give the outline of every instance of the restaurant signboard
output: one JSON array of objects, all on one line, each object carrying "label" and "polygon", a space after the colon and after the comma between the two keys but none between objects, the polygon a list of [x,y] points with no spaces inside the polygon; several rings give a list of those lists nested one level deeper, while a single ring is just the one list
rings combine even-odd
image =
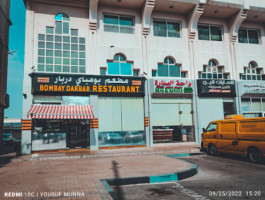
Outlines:
[{"label": "restaurant signboard", "polygon": [[128,96],[144,96],[144,85],[145,77],[112,76],[87,75],[75,74],[62,74],[40,73],[33,73],[30,75],[32,78],[32,94],[41,95],[57,95],[61,96],[66,95],[78,96],[79,95],[88,95],[95,94],[93,95]]},{"label": "restaurant signboard", "polygon": [[153,91],[150,92],[153,93],[160,93],[177,94],[185,94],[189,93],[192,94],[193,90],[192,85],[192,81],[188,79],[153,79],[152,81],[153,87]]},{"label": "restaurant signboard", "polygon": [[236,95],[235,82],[234,80],[230,80],[212,79],[199,79],[198,81],[197,79],[198,95],[200,97],[235,97]]}]

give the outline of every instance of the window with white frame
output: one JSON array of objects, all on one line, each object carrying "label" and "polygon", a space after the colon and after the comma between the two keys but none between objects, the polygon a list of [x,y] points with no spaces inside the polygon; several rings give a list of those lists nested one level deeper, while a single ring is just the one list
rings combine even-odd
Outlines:
[{"label": "window with white frame", "polygon": [[116,54],[113,59],[113,61],[108,62],[108,75],[126,75],[131,76],[133,75],[132,64],[133,63],[130,63],[126,62],[126,57],[120,54]]},{"label": "window with white frame", "polygon": [[181,77],[185,78],[186,76],[186,72],[181,72],[180,65],[175,63],[172,58],[168,57],[166,57],[163,63],[159,63],[158,65],[157,74],[155,70],[152,71],[152,76],[165,77]]},{"label": "window with white frame", "polygon": [[260,44],[259,43],[259,31],[254,29],[252,29],[240,28],[238,34],[238,42],[241,43]]},{"label": "window with white frame", "polygon": [[167,37],[173,37],[180,38],[180,32],[181,26],[179,22],[175,22],[163,20],[154,20],[153,22],[153,26],[154,36]]},{"label": "window with white frame", "polygon": [[133,34],[134,32],[134,18],[129,16],[123,16],[106,14],[104,16],[104,21],[103,19],[104,25],[104,31],[107,32],[113,32],[122,33]]},{"label": "window with white frame", "polygon": [[55,27],[46,27],[46,34],[38,34],[38,66],[37,71],[42,72],[54,72],[77,73],[86,73],[85,67],[86,63],[85,53],[86,49],[85,44],[85,38],[78,36],[78,29],[70,29],[70,18],[65,14],[60,14],[55,15]]},{"label": "window with white frame", "polygon": [[265,112],[265,98],[242,98],[241,100],[241,104],[242,112],[243,116],[247,118],[252,117],[262,117],[262,113]]},{"label": "window with white frame", "polygon": [[240,79],[243,80],[265,80],[265,76],[262,76],[262,69],[258,67],[257,63],[253,61],[251,61],[250,63],[249,61],[248,67],[245,67],[244,69],[244,73],[242,74],[240,74]]},{"label": "window with white frame", "polygon": [[198,36],[199,40],[205,40],[218,41],[222,41],[222,27],[220,26],[204,25],[198,25]]},{"label": "window with white frame", "polygon": [[208,65],[204,65],[203,67],[203,71],[201,72],[199,72],[199,78],[206,79],[227,79],[227,74],[224,73],[224,71],[223,66],[218,66],[218,62],[216,60],[212,59],[210,61],[209,59]]}]

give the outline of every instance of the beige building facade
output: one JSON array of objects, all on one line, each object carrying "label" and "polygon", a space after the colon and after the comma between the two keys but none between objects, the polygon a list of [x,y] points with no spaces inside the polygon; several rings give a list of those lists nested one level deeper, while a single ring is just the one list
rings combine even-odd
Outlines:
[{"label": "beige building facade", "polygon": [[[130,95],[120,99],[120,95],[103,97],[99,94],[87,93],[88,101],[94,112],[94,117],[99,120],[99,128],[93,128],[89,135],[90,149],[97,149],[111,143],[117,146],[127,144],[152,146],[153,142],[162,142],[187,140],[200,143],[201,130],[211,121],[219,119],[229,114],[244,114],[248,116],[264,116],[265,110],[265,93],[263,88],[265,79],[265,26],[265,2],[254,0],[107,0],[84,0],[68,1],[25,0],[26,12],[26,28],[25,61],[23,91],[24,95],[23,108],[23,118],[27,119],[27,115],[33,104],[64,104],[63,98],[64,94],[50,92],[46,94],[34,93],[32,89],[32,73],[39,77],[45,76],[64,76],[76,75],[81,77],[87,75],[109,77],[116,76],[145,78],[144,97]],[[137,105],[135,109],[140,112],[133,117],[142,119],[135,124],[138,132],[144,131],[143,135],[133,137],[131,132],[136,130],[128,129],[129,125],[123,125],[130,117],[124,114],[125,118],[119,116],[113,111],[106,111],[111,119],[121,118],[121,122],[114,122],[122,128],[109,125],[110,133],[106,133],[105,124],[108,124],[102,110],[112,108],[122,113],[122,109],[129,109],[124,105]],[[31,131],[22,131],[22,152],[31,153],[33,136]],[[249,94],[241,93],[241,87],[252,87],[253,83],[260,88],[257,94],[253,91]],[[144,138],[142,142],[129,142],[134,138]],[[250,84],[238,84],[243,81]]]}]

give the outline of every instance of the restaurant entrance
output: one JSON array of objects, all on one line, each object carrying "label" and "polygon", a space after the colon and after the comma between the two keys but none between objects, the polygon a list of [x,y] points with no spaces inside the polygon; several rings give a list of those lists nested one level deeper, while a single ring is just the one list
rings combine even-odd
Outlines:
[{"label": "restaurant entrance", "polygon": [[32,118],[32,151],[54,150],[74,148],[90,148],[90,119],[94,118],[93,112],[91,106],[87,105],[46,105],[33,104],[27,115]]},{"label": "restaurant entrance", "polygon": [[69,130],[67,136],[67,147],[72,148],[85,148],[89,146],[89,137],[90,139],[89,132],[90,132],[89,125],[89,120],[85,121],[81,120],[71,120],[71,122],[69,124]]},{"label": "restaurant entrance", "polygon": [[89,119],[33,119],[33,128],[32,147],[32,151],[49,150],[61,149],[76,148],[88,148],[90,144],[90,136]]}]

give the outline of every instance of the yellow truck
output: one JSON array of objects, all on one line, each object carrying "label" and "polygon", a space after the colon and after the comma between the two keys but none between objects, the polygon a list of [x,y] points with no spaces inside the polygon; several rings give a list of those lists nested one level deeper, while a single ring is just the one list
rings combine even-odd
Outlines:
[{"label": "yellow truck", "polygon": [[201,142],[202,149],[205,149],[209,155],[215,156],[219,154],[219,152],[222,153],[234,154],[246,156],[251,162],[258,163],[262,162],[262,161],[265,156],[265,117],[253,118],[244,118],[240,115],[227,115],[224,120],[211,121],[206,129],[203,128],[203,132],[201,136]]}]

